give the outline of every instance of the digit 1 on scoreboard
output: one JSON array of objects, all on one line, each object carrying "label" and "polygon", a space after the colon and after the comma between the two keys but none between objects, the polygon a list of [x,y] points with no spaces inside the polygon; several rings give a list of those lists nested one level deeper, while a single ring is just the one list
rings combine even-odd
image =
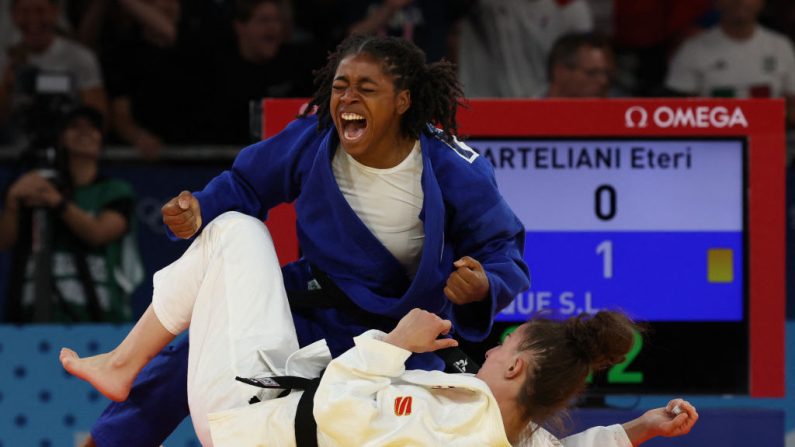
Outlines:
[{"label": "digit 1 on scoreboard", "polygon": [[613,245],[611,240],[605,240],[600,243],[596,248],[596,254],[602,255],[603,261],[603,276],[606,280],[612,278],[613,274]]}]

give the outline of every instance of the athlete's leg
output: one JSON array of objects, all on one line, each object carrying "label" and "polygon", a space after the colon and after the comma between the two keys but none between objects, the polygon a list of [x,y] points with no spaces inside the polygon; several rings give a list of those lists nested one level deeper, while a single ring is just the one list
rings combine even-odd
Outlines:
[{"label": "athlete's leg", "polygon": [[100,447],[110,446],[145,447],[160,446],[184,419],[189,416],[187,393],[188,336],[184,334],[160,352],[138,375],[134,382],[127,400],[123,402],[111,402],[91,427],[91,435]]},{"label": "athlete's leg", "polygon": [[[133,379],[144,364],[178,333],[190,326],[190,350],[188,366],[188,396],[195,429],[203,445],[211,445],[205,414],[245,404],[252,393],[252,388],[234,380],[235,375],[248,376],[268,373],[271,369],[257,352],[261,350],[268,352],[275,365],[282,366],[287,355],[299,349],[273,244],[265,226],[255,219],[238,213],[226,213],[209,224],[180,259],[155,274],[152,305],[119,347],[108,354],[81,359],[69,351],[64,352],[62,360],[67,369],[96,386],[101,391],[108,388],[106,375],[125,377],[121,381],[129,392],[128,371],[123,374],[106,374],[118,365],[133,371]],[[112,355],[117,352],[123,355],[121,361]],[[116,392],[113,397],[126,396],[125,392]],[[134,349],[139,344],[144,349]]]},{"label": "athlete's leg", "polygon": [[[190,325],[190,347],[188,367],[188,398],[194,427],[203,445],[211,445],[207,418],[207,414],[246,405],[257,389],[235,380],[235,376],[257,376],[274,372],[259,353],[264,350],[275,368],[283,368],[288,356],[299,348],[278,261],[272,241],[266,227],[257,219],[234,212],[220,215],[204,230],[203,235],[215,249],[208,253],[210,269],[206,273],[194,305]],[[174,283],[170,281],[159,287],[152,301],[156,308],[161,295],[166,302]]]},{"label": "athlete's leg", "polygon": [[90,357],[81,358],[71,349],[63,348],[60,353],[60,359],[64,368],[73,375],[87,381],[105,396],[110,399],[117,402],[125,400],[136,377],[143,367],[163,349],[175,336],[161,324],[153,309],[150,305],[122,342],[116,348],[109,352]]}]

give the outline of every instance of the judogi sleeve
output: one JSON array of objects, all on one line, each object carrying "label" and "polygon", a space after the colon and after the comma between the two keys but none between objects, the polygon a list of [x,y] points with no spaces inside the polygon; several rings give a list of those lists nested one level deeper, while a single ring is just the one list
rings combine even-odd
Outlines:
[{"label": "judogi sleeve", "polygon": [[519,447],[633,447],[621,425],[617,424],[606,427],[598,426],[560,440],[543,428],[538,428],[530,438],[521,443]]},{"label": "judogi sleeve", "polygon": [[[316,127],[317,123],[315,118],[302,118],[294,121],[278,134],[270,138],[247,147],[238,154],[231,169],[223,172],[208,183],[203,190],[193,193],[200,203],[202,227],[221,214],[228,211],[236,211],[262,219],[266,218],[269,209],[281,203],[292,202],[300,192],[300,182],[304,166],[313,160],[303,156],[317,147],[320,137]],[[166,228],[168,236],[172,239],[177,238]]]},{"label": "judogi sleeve", "polygon": [[[520,293],[529,287],[529,273],[523,258],[525,234],[524,226],[515,215],[498,190],[493,168],[483,156],[468,160],[464,157],[455,158],[451,168],[439,176],[444,192],[450,221],[449,230],[456,257],[469,256],[480,262],[489,281],[489,295],[484,301],[462,305],[453,305],[452,320],[457,332],[467,340],[480,341],[489,334],[495,315]],[[474,150],[458,141],[458,150],[465,152]]]},{"label": "judogi sleeve", "polygon": [[378,393],[391,386],[393,378],[399,377],[405,370],[404,363],[412,353],[380,340],[385,336],[381,331],[372,330],[354,339],[355,347],[347,351],[337,358],[331,361],[324,374],[319,387],[315,395],[314,414],[319,433],[344,445],[364,445],[374,429],[374,420],[378,418],[379,408],[376,401]]},{"label": "judogi sleeve", "polygon": [[[355,347],[347,351],[328,365],[315,396],[313,412],[318,426],[318,439],[321,445],[441,445],[453,439],[460,445],[481,445],[506,446],[504,431],[496,402],[482,390],[451,388],[441,385],[429,385],[443,383],[447,375],[437,371],[410,371],[404,376],[404,363],[411,352],[379,340],[385,335],[378,330],[372,330],[354,339]],[[416,385],[407,376],[420,373],[425,379],[426,385]]]},{"label": "judogi sleeve", "polygon": [[632,447],[632,444],[623,428],[619,423],[611,426],[604,427],[600,426],[591,428],[585,431],[565,438],[561,440],[563,447]]}]

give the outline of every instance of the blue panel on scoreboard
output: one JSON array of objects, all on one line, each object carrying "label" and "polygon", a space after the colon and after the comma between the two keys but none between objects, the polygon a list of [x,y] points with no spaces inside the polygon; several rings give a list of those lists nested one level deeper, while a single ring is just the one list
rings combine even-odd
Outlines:
[{"label": "blue panel on scoreboard", "polygon": [[498,316],[498,321],[524,321],[535,311],[547,309],[562,317],[583,312],[593,312],[602,308],[621,309],[638,319],[653,321],[741,321],[743,317],[743,237],[741,232],[528,232],[525,257],[531,272],[531,289],[520,296]]}]

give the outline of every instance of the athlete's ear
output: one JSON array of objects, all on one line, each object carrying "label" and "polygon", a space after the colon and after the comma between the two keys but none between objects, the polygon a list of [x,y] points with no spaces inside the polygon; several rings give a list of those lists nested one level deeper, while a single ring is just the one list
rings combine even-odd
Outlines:
[{"label": "athlete's ear", "polygon": [[411,102],[410,94],[410,90],[404,89],[397,93],[396,101],[398,114],[402,115],[410,108]]},{"label": "athlete's ear", "polygon": [[525,359],[521,356],[517,354],[514,358],[512,362],[505,371],[505,378],[510,380],[521,376],[527,367],[527,363]]}]

